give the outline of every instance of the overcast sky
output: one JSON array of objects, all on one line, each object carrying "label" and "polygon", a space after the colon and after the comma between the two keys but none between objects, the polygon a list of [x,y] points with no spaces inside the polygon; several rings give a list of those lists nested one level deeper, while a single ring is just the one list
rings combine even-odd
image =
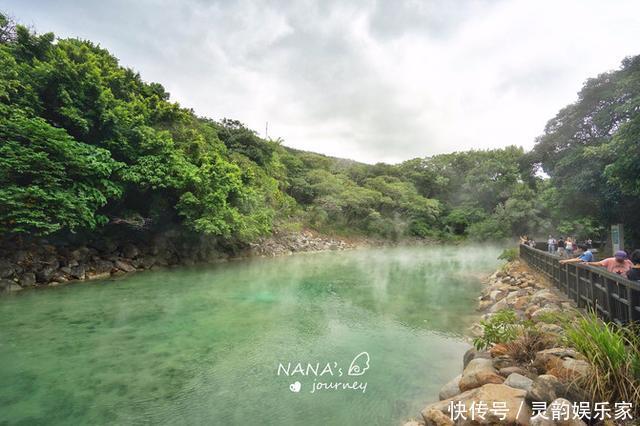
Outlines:
[{"label": "overcast sky", "polygon": [[217,119],[225,117],[241,120],[264,136],[267,121],[270,138],[283,137],[285,145],[367,162],[395,162],[415,157],[475,148],[491,148],[514,144],[530,148],[546,123],[561,107],[575,100],[584,79],[618,67],[623,57],[640,53],[640,0],[438,0],[418,1],[296,0],[286,1],[144,0],[58,1],[3,0],[0,8],[41,32],[52,31],[60,37],[87,38],[110,50],[124,65],[139,71],[145,80],[160,82],[182,106],[193,108],[197,114]]}]

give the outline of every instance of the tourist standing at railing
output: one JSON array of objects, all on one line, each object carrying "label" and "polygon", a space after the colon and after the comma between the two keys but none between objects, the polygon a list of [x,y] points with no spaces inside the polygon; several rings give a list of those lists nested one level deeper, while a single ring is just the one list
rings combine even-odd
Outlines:
[{"label": "tourist standing at railing", "polygon": [[567,237],[566,239],[565,246],[565,252],[568,257],[572,257],[573,256],[573,252],[575,248],[575,244],[572,238]]},{"label": "tourist standing at railing", "polygon": [[633,264],[631,268],[627,273],[627,279],[634,281],[640,281],[640,249],[635,249],[631,254],[630,259]]},{"label": "tourist standing at railing", "polygon": [[556,250],[556,243],[557,245],[555,238],[554,239],[552,235],[549,235],[548,242],[548,251],[550,254],[554,254]]},{"label": "tourist standing at railing", "polygon": [[614,257],[608,258],[598,262],[587,262],[588,265],[595,266],[605,267],[609,272],[618,274],[627,277],[627,274],[634,265],[628,258],[627,253],[624,251],[620,250],[615,253]]},{"label": "tourist standing at railing", "polygon": [[587,262],[585,263],[593,262],[594,258],[593,254],[591,250],[592,249],[588,249],[575,258],[569,259],[560,260],[559,262],[562,264],[572,263]]},{"label": "tourist standing at railing", "polygon": [[565,241],[562,236],[561,236],[557,242],[558,251],[558,255],[562,257],[566,256],[565,255]]}]

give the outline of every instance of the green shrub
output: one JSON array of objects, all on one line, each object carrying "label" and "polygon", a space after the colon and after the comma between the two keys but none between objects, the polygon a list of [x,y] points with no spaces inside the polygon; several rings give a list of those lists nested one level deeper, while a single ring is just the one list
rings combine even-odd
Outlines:
[{"label": "green shrub", "polygon": [[633,327],[625,327],[600,320],[595,313],[589,313],[566,325],[565,332],[566,343],[584,355],[593,367],[587,376],[581,379],[581,385],[588,393],[594,402],[608,401],[612,403],[623,401],[632,402],[637,413],[640,400],[640,338]]},{"label": "green shrub", "polygon": [[513,341],[518,335],[519,329],[523,326],[519,323],[515,313],[513,310],[504,309],[497,312],[487,319],[479,321],[484,331],[482,336],[476,337],[473,342],[474,346],[477,350],[483,350],[497,343],[505,343]]},{"label": "green shrub", "polygon": [[519,256],[518,248],[510,248],[503,250],[503,251],[498,257],[498,259],[502,260],[506,260],[507,262],[511,262],[516,260]]}]

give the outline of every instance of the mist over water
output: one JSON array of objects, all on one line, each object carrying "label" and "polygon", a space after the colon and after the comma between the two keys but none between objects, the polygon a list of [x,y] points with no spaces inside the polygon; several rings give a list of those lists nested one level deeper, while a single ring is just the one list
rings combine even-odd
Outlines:
[{"label": "mist over water", "polygon": [[[444,247],[440,246],[365,250],[298,255],[284,258],[247,260],[216,265],[135,274],[124,279],[72,285],[40,291],[30,291],[0,300],[0,424],[220,424],[313,425],[394,424],[417,412],[427,401],[436,399],[439,388],[461,370],[461,355],[470,346],[463,337],[476,317],[475,308],[482,275],[492,272],[499,264],[497,247]],[[357,354],[366,351],[370,357],[369,367],[361,377],[278,375],[278,364],[338,365],[346,369]],[[344,389],[311,393],[314,382],[367,382],[366,392]],[[289,386],[300,381],[300,392],[292,392]]]}]

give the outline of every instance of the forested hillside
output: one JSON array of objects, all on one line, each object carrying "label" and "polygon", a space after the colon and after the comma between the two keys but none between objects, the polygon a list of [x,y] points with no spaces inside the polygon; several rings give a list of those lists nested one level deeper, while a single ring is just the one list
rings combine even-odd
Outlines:
[{"label": "forested hillside", "polygon": [[[563,109],[548,125],[532,153],[513,146],[495,150],[461,152],[409,160],[397,165],[369,165],[286,148],[280,140],[265,140],[236,120],[203,118],[176,103],[159,83],[146,83],[138,73],[120,65],[113,55],[92,42],[73,39],[56,39],[52,33],[37,34],[1,16],[0,25],[0,234],[12,238],[98,234],[108,225],[130,227],[152,232],[175,226],[187,234],[206,235],[242,244],[277,230],[308,227],[326,233],[400,239],[406,237],[500,239],[526,233],[537,234],[557,229],[564,233],[596,235],[611,221],[637,222],[640,191],[640,57],[626,59],[621,69],[586,82],[577,102]],[[551,177],[543,179],[540,168]]]}]

